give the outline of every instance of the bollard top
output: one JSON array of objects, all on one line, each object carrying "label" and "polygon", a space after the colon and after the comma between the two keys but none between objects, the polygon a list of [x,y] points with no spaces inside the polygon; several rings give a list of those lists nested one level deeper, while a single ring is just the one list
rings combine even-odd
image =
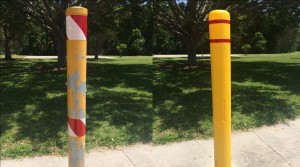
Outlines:
[{"label": "bollard top", "polygon": [[230,20],[230,15],[228,11],[224,10],[214,10],[210,12],[209,15],[209,20]]},{"label": "bollard top", "polygon": [[85,8],[77,6],[72,6],[74,7],[67,8],[66,11],[66,16],[71,15],[82,15],[86,16],[88,15],[88,11],[87,8]]}]

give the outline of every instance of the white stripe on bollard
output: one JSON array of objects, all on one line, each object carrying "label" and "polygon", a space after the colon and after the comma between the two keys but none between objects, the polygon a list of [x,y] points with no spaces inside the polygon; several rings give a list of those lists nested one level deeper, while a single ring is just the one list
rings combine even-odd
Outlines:
[{"label": "white stripe on bollard", "polygon": [[82,118],[80,119],[84,124],[85,126],[86,124],[86,118]]},{"label": "white stripe on bollard", "polygon": [[68,135],[73,137],[77,137],[78,136],[74,133],[69,124],[68,125]]},{"label": "white stripe on bollard", "polygon": [[66,15],[66,27],[67,39],[70,40],[86,40],[86,37],[82,30],[78,25],[72,18],[69,14],[67,17]]}]

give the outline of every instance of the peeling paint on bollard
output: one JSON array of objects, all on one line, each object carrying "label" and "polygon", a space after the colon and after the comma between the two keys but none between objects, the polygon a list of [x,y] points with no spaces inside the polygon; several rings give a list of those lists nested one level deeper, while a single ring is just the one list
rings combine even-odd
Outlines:
[{"label": "peeling paint on bollard", "polygon": [[82,143],[80,143],[79,147],[78,144],[76,140],[75,139],[71,139],[69,142],[69,150],[71,150],[70,157],[70,162],[69,166],[84,166],[85,164],[84,160],[85,160],[84,158],[85,148],[84,148]]},{"label": "peeling paint on bollard", "polygon": [[86,55],[87,43],[86,39],[87,35],[87,9],[80,7],[71,7],[66,10],[66,21],[67,43],[67,65],[68,107],[68,132],[69,148],[68,146],[69,167],[85,167],[85,145],[86,123]]}]

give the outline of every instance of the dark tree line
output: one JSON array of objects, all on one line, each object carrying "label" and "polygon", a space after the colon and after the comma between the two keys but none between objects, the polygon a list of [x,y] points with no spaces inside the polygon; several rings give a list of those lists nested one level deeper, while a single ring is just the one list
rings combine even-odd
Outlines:
[{"label": "dark tree line", "polygon": [[[95,1],[75,0],[68,1],[62,0],[17,0],[13,1],[7,0],[3,0],[0,5],[1,7],[1,15],[0,20],[2,33],[1,36],[5,49],[5,54],[7,59],[11,59],[11,43],[18,43],[19,39],[13,37],[18,33],[25,38],[30,39],[29,30],[36,29],[36,35],[40,33],[44,33],[43,37],[50,39],[53,48],[58,56],[58,62],[60,66],[64,66],[66,61],[66,45],[65,12],[66,8],[73,6],[80,6],[88,8],[89,12],[89,29],[88,34],[89,52],[93,52],[97,58],[99,52],[114,54],[116,53],[116,47],[120,42],[129,43],[129,49],[128,53],[133,54],[151,54],[151,50],[150,45],[152,36],[150,31],[151,27],[149,26],[151,13],[150,7],[146,1],[142,0],[99,0]],[[31,25],[26,29],[22,29],[25,24]],[[17,45],[14,47],[21,47],[23,46]]]},{"label": "dark tree line", "polygon": [[[168,43],[173,44],[175,53],[177,49],[175,43],[180,40],[182,51],[188,53],[188,60],[189,64],[196,64],[196,53],[209,53],[208,32],[208,13],[215,9],[222,9],[227,10],[231,13],[232,45],[233,52],[240,53],[249,50],[253,53],[259,53],[268,52],[272,53],[277,52],[288,52],[297,50],[297,41],[299,43],[300,39],[297,39],[299,35],[299,20],[300,13],[299,2],[295,0],[278,1],[264,0],[234,0],[230,1],[220,0],[188,0],[184,2],[175,0],[155,0],[154,4],[156,27],[157,32],[165,34],[165,39],[171,41],[162,41],[159,36],[155,36],[157,40],[164,44]],[[162,46],[159,42],[154,45],[157,46]],[[169,36],[173,34],[173,38]]]},{"label": "dark tree line", "polygon": [[266,53],[289,52],[299,49],[300,34],[299,29],[299,4],[297,0],[274,1],[270,0],[234,0],[230,1],[220,0],[188,0],[184,1],[172,0],[66,0],[1,0],[0,5],[0,37],[1,47],[6,59],[11,59],[11,52],[22,54],[54,54],[58,55],[58,62],[61,67],[65,65],[66,44],[65,25],[65,9],[71,6],[81,6],[89,8],[88,43],[88,53],[95,55],[96,60],[100,54],[151,55],[151,54],[184,53],[188,53],[188,61],[191,65],[196,63],[196,53],[209,53],[208,32],[208,14],[211,10],[218,9],[222,9],[229,10],[231,14],[232,50],[233,53]]}]

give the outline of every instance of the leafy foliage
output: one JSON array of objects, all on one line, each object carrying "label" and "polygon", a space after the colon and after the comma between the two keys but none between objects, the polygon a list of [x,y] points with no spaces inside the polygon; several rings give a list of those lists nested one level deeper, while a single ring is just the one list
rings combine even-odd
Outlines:
[{"label": "leafy foliage", "polygon": [[297,43],[300,42],[300,40],[297,35],[300,30],[300,28],[285,28],[285,29],[281,31],[281,33],[276,35],[276,44],[272,51],[274,53],[278,53],[293,52],[297,50]]},{"label": "leafy foliage", "polygon": [[266,40],[261,32],[258,32],[254,34],[254,37],[252,41],[252,45],[254,50],[254,52],[258,53],[262,53],[264,50],[265,52],[266,46],[267,41]]},{"label": "leafy foliage", "polygon": [[[240,0],[227,1],[221,0],[216,1],[192,0],[183,1],[169,0],[99,0],[95,1],[77,0],[66,1],[60,0],[55,1],[43,0],[27,0],[29,1],[17,0],[13,1],[7,0],[2,0],[0,4],[1,47],[2,52],[9,47],[12,53],[34,54],[56,54],[63,58],[65,54],[65,11],[67,7],[74,6],[80,6],[87,7],[89,11],[88,50],[88,54],[118,54],[117,45],[123,43],[127,45],[126,54],[166,54],[170,53],[175,54],[187,53],[194,56],[197,53],[209,53],[209,47],[207,14],[212,10],[217,8],[228,10],[231,14],[231,21],[232,53],[238,53],[243,52],[242,46],[247,43],[253,47],[246,52],[253,53],[266,53],[289,52],[299,50],[300,39],[297,35],[299,32],[299,17],[300,11],[295,0],[276,1],[260,1],[256,0],[252,1]],[[5,46],[5,34],[9,40],[9,45]],[[140,34],[132,34],[135,29],[139,30]],[[136,35],[137,39],[133,39],[132,35]]]},{"label": "leafy foliage", "polygon": [[144,37],[142,35],[140,30],[136,28],[137,29],[133,29],[131,35],[129,39],[129,45],[130,51],[132,54],[136,54],[136,55],[140,53],[142,53],[144,47],[145,41]]},{"label": "leafy foliage", "polygon": [[122,56],[124,52],[127,48],[127,45],[123,43],[122,43],[118,45],[117,48],[117,49],[121,56]]},{"label": "leafy foliage", "polygon": [[247,54],[247,52],[250,48],[251,50],[251,45],[249,44],[243,44],[245,45],[241,45],[243,46],[241,47],[245,54],[246,56]]}]

